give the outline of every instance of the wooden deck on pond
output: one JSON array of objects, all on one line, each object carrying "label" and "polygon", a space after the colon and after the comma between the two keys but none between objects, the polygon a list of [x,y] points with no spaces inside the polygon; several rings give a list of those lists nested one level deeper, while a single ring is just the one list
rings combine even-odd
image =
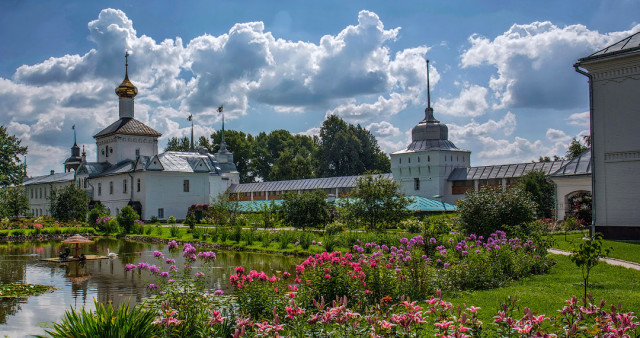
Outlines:
[{"label": "wooden deck on pond", "polygon": [[[68,258],[63,260],[58,257],[54,257],[56,258],[46,258],[40,259],[40,261],[53,262],[59,263],[70,262],[75,262],[80,261],[79,258],[71,257]],[[91,255],[86,255],[85,257],[85,261],[99,260],[104,259],[109,259],[109,257],[107,256]]]}]

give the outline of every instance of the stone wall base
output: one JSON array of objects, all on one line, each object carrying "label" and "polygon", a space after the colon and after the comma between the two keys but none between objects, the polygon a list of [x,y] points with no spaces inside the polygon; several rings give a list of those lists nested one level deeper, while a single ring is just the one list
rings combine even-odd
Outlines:
[{"label": "stone wall base", "polygon": [[620,240],[640,240],[640,226],[596,226],[596,232],[602,233],[605,239]]}]

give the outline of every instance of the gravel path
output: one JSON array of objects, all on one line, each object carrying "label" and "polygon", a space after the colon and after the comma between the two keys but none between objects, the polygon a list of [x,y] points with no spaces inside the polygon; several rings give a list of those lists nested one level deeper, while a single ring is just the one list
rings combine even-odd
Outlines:
[{"label": "gravel path", "polygon": [[[621,266],[627,268],[638,270],[640,270],[640,264],[638,263],[622,260],[614,258],[603,258],[599,260],[611,265]],[[549,249],[548,252],[553,254],[564,255],[571,255],[572,253],[568,251],[556,249]]]}]

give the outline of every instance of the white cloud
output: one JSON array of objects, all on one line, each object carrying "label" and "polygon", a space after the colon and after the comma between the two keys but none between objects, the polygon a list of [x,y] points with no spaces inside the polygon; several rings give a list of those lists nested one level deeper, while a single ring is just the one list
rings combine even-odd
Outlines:
[{"label": "white cloud", "polygon": [[504,136],[508,136],[512,134],[516,127],[516,115],[510,112],[507,112],[504,117],[497,121],[493,120],[489,120],[483,123],[480,123],[473,121],[465,125],[460,126],[455,124],[449,124],[449,139],[453,141],[454,143],[467,144],[473,143],[474,139],[480,136],[486,136],[491,134],[498,133]]},{"label": "white cloud", "polygon": [[588,111],[581,113],[577,113],[571,114],[567,120],[568,120],[568,124],[577,126],[582,127],[589,127],[590,123],[590,115],[589,111]]},{"label": "white cloud", "polygon": [[507,31],[492,40],[478,35],[473,35],[468,39],[472,46],[461,55],[461,67],[471,67],[486,64],[494,66],[498,73],[490,78],[489,85],[494,92],[497,101],[493,108],[515,107],[558,108],[571,108],[582,104],[584,88],[578,85],[584,80],[576,74],[571,66],[578,58],[586,56],[603,47],[640,30],[640,24],[629,30],[604,34],[587,29],[584,25],[572,25],[561,28],[547,21],[527,24],[515,24]]},{"label": "white cloud", "polygon": [[467,84],[465,84],[457,98],[441,98],[435,103],[434,108],[437,111],[446,114],[457,116],[475,117],[483,115],[489,107],[486,98],[488,92],[487,88],[476,85]]}]

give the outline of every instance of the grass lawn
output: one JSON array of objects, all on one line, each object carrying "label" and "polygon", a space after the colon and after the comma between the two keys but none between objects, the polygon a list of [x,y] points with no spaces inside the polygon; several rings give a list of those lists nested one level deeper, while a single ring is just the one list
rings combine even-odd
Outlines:
[{"label": "grass lawn", "polygon": [[[487,290],[462,292],[455,295],[444,295],[445,299],[452,302],[455,306],[464,304],[482,307],[479,311],[479,316],[484,323],[490,323],[498,308],[505,300],[507,296],[517,295],[521,309],[528,307],[533,311],[553,317],[557,315],[557,311],[564,306],[564,301],[575,295],[580,298],[583,293],[582,275],[578,267],[570,261],[567,256],[551,255],[552,259],[556,260],[557,264],[553,266],[549,274],[534,276],[522,279],[502,288]],[[588,291],[592,293],[595,302],[605,299],[609,305],[621,302],[623,310],[640,314],[640,271],[609,265],[602,262],[592,270],[590,278],[590,287]]]},{"label": "grass lawn", "polygon": [[[609,257],[640,263],[640,241],[623,241],[603,240],[604,247],[611,247],[614,249],[610,252]],[[560,249],[568,251],[572,251],[573,247],[578,246],[583,237],[587,236],[588,232],[584,231],[585,232],[574,232],[566,234],[566,241],[564,233],[560,233],[553,235],[555,241],[554,248]]]}]

